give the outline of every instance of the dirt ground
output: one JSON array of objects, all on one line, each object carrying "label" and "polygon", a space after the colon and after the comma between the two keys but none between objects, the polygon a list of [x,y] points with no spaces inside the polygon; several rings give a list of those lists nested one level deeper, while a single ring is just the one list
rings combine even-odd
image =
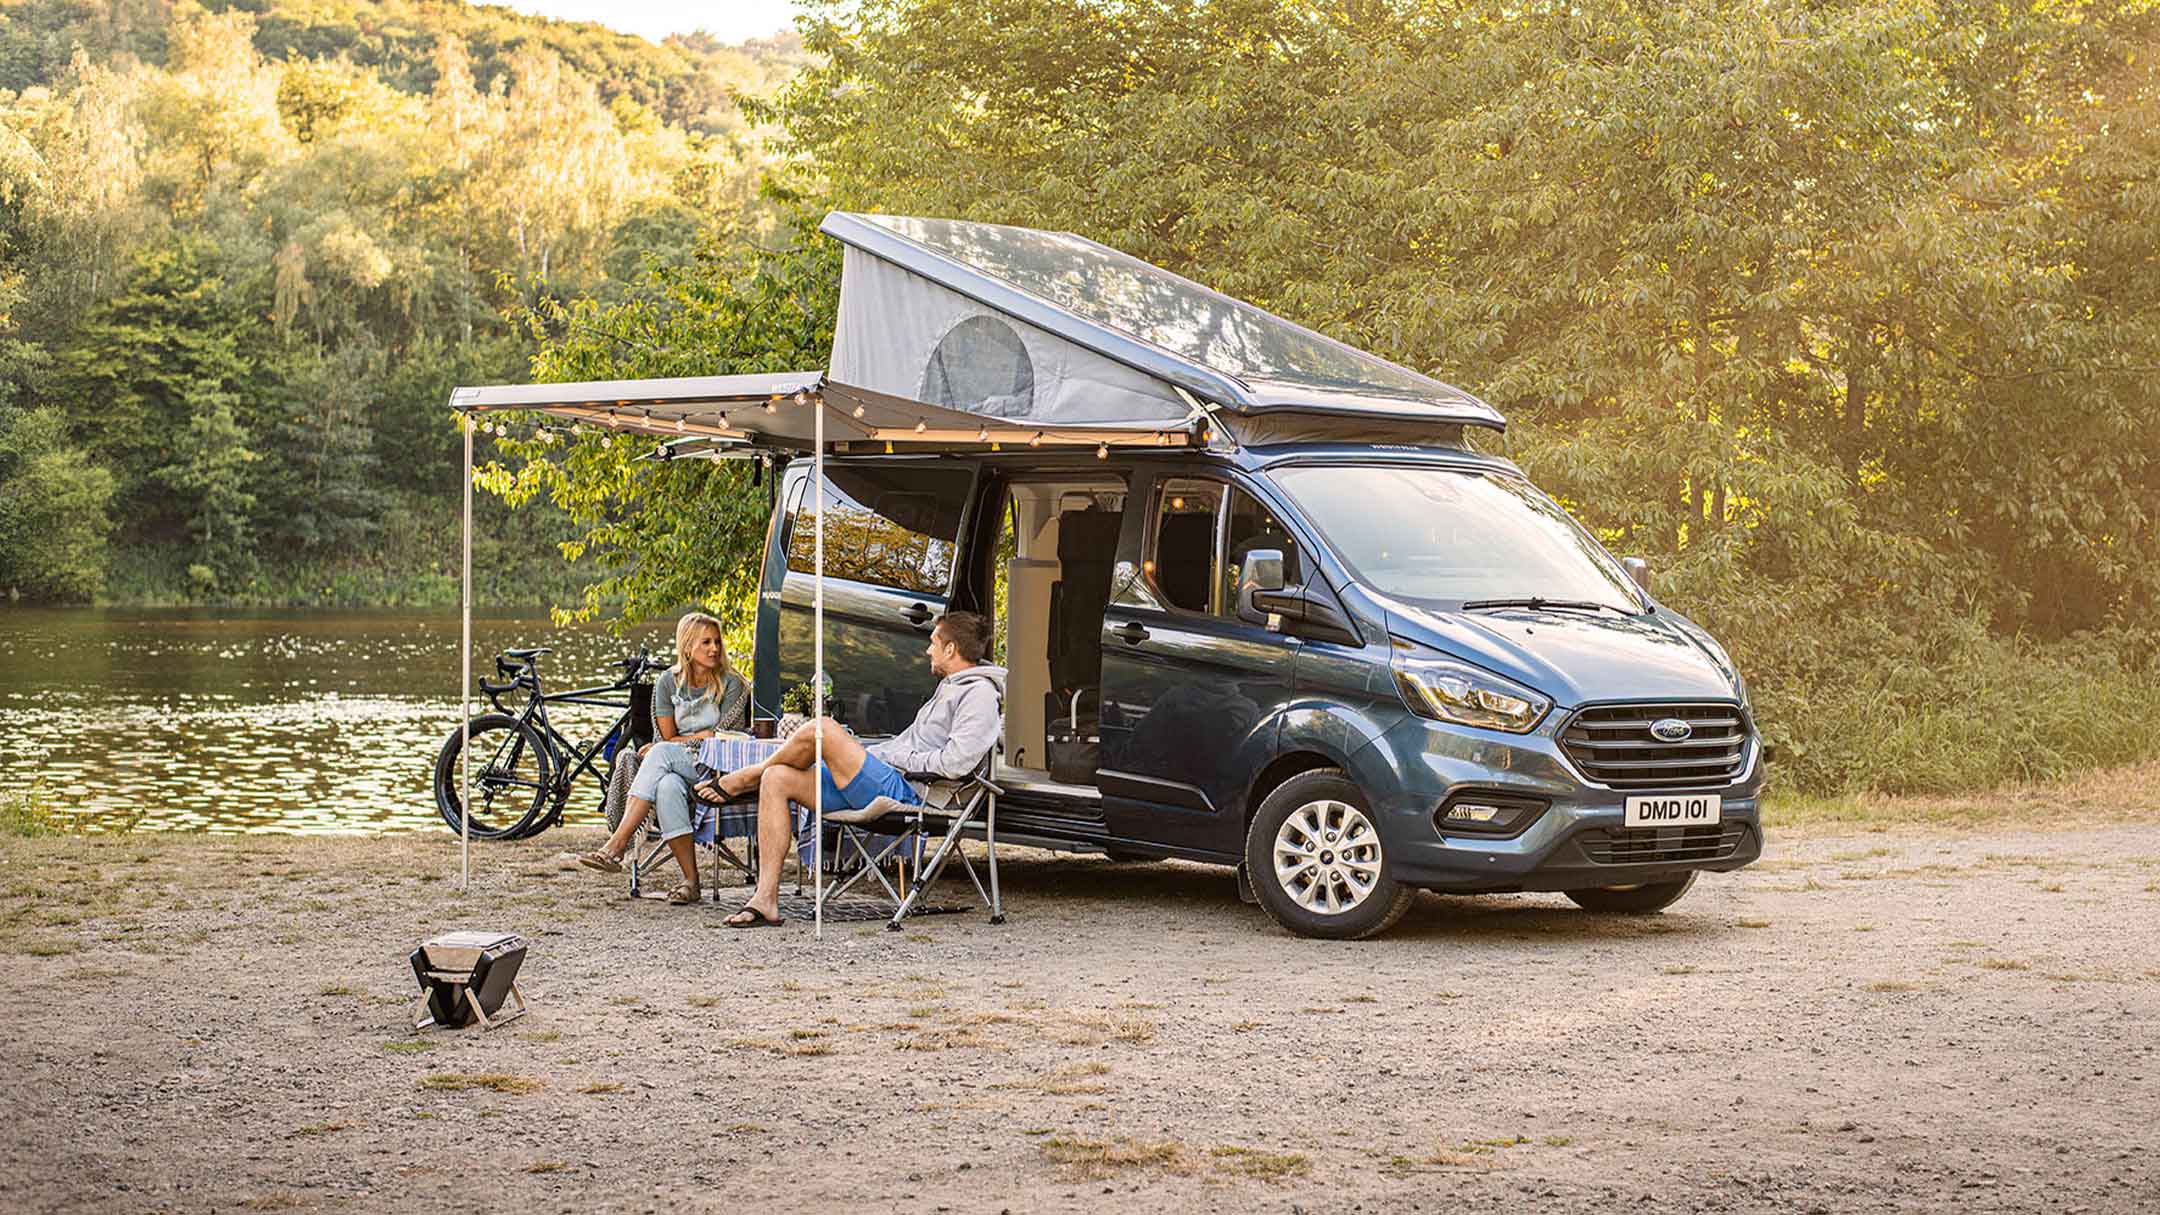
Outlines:
[{"label": "dirt ground", "polygon": [[[977,913],[918,921],[903,935],[855,924],[745,932],[721,928],[722,910],[625,901],[619,885],[556,863],[588,831],[478,848],[474,891],[458,895],[454,840],[153,837],[0,841],[0,1211],[491,1209],[495,1210],[1236,1211],[1573,1210],[2094,1212],[2160,1210],[2160,829],[2144,814],[2064,828],[1820,825],[1776,831],[1763,864],[1704,882],[1663,916],[1601,919],[1550,895],[1424,899],[1392,935],[1359,945],[1295,941],[1236,899],[1228,871],[1008,851],[1006,925]],[[526,933],[528,1017],[496,1031],[413,1033],[407,951],[425,935],[468,925]]]}]

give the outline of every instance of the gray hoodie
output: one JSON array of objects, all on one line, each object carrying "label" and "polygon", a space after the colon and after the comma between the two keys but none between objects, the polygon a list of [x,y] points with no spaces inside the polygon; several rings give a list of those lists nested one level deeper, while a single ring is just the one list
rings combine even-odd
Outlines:
[{"label": "gray hoodie", "polygon": [[870,745],[867,750],[903,773],[938,773],[954,779],[968,775],[996,742],[1002,730],[1002,700],[1007,672],[1003,667],[979,663],[942,679],[929,702],[920,710],[911,725],[900,734]]}]

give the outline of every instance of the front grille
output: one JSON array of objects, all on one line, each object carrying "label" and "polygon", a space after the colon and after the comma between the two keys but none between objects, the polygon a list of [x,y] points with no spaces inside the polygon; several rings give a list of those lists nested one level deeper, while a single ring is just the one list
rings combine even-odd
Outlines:
[{"label": "front grille", "polygon": [[1732,856],[1745,839],[1748,828],[1743,822],[1699,826],[1585,830],[1578,838],[1586,856],[1596,864],[1628,864],[1714,861]]},{"label": "front grille", "polygon": [[[1714,703],[1671,703],[1640,705],[1596,705],[1580,710],[1561,733],[1560,740],[1568,755],[1590,779],[1611,788],[1661,790],[1720,787],[1731,782],[1742,770],[1749,734],[1746,718],[1738,706]],[[1668,717],[1686,721],[1694,731],[1686,741],[1668,742],[1652,736],[1651,725]]]}]

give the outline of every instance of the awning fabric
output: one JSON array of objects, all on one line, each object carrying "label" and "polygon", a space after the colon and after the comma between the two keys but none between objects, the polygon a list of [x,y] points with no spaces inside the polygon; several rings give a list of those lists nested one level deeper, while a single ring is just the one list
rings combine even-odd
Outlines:
[{"label": "awning fabric", "polygon": [[1017,445],[1071,447],[1164,447],[1193,445],[1203,433],[1203,419],[1187,413],[1150,423],[1107,425],[993,417],[926,403],[833,380],[811,372],[457,388],[449,403],[458,412],[531,411],[621,433],[737,441],[757,448],[808,451],[815,446],[816,413],[823,410],[827,448],[842,451],[953,451]]}]

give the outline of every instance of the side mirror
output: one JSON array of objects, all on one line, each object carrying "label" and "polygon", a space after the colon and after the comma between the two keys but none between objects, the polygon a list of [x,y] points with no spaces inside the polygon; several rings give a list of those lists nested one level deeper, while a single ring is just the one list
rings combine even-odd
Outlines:
[{"label": "side mirror", "polygon": [[1622,564],[1627,574],[1638,587],[1647,592],[1650,588],[1650,574],[1648,562],[1640,557],[1628,557],[1622,559]]},{"label": "side mirror", "polygon": [[1283,552],[1278,549],[1253,549],[1245,555],[1240,565],[1237,598],[1237,612],[1240,618],[1255,624],[1268,624],[1271,613],[1255,604],[1255,595],[1282,591],[1285,585]]}]

